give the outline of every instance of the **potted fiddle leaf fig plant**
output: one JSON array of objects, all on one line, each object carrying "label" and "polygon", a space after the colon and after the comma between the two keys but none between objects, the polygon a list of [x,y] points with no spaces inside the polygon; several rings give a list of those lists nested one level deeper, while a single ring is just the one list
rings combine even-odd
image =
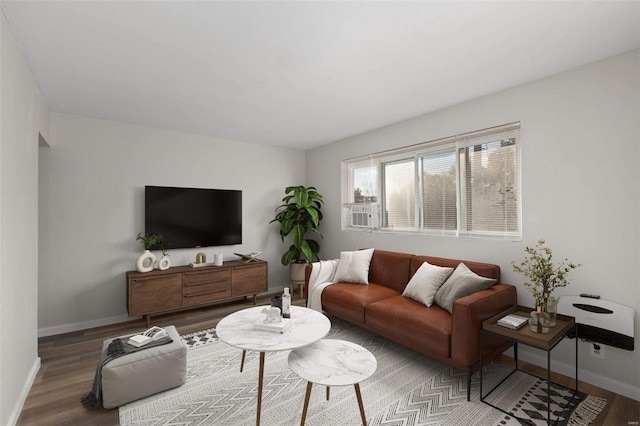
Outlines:
[{"label": "potted fiddle leaf fig plant", "polygon": [[[309,232],[323,238],[318,226],[322,219],[321,208],[324,202],[324,197],[317,192],[316,188],[311,186],[307,187],[301,185],[287,187],[281,204],[276,209],[276,216],[269,223],[278,222],[280,226],[280,234],[283,244],[287,236],[292,235],[292,243],[281,257],[281,263],[286,266],[291,264],[292,272],[291,281],[304,281],[304,264],[319,259],[318,254],[320,250],[320,245],[316,240],[306,237]],[[298,268],[292,265],[303,265]]]}]

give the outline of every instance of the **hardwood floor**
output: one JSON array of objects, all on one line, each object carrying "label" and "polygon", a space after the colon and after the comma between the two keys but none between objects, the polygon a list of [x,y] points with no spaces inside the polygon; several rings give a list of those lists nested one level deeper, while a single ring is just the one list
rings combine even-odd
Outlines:
[{"label": "hardwood floor", "polygon": [[[117,336],[133,333],[146,329],[144,319],[139,319],[134,321],[43,338],[39,339],[39,355],[41,359],[41,367],[21,414],[18,425],[55,425],[104,426],[118,425],[118,410],[99,409],[94,411],[86,411],[79,401],[91,388],[103,340]],[[152,324],[161,326],[175,325],[181,335],[209,328],[215,327],[220,319],[230,313],[253,305],[251,298],[223,303],[202,308],[152,317]],[[638,425],[640,420],[640,402],[610,392],[585,383],[580,382],[579,389],[584,392],[607,399],[607,406],[593,424],[598,425]],[[521,362],[521,368],[538,375],[546,374],[543,369]],[[573,380],[553,373],[552,379],[568,386],[573,386]],[[273,295],[263,295],[258,297],[258,304],[268,304]],[[304,301],[298,297],[297,292],[292,303],[303,306]],[[502,361],[509,363],[511,359],[505,356]]]}]

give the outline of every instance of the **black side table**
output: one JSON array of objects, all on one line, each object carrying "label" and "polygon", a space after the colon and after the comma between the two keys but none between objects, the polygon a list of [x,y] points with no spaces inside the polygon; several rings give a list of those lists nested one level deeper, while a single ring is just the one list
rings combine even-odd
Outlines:
[{"label": "black side table", "polygon": [[[489,395],[517,371],[521,371],[518,366],[518,344],[523,344],[543,350],[547,352],[547,377],[548,395],[550,395],[551,379],[550,351],[571,331],[575,331],[576,326],[574,317],[557,314],[556,327],[551,327],[549,333],[544,334],[532,332],[527,324],[519,330],[514,330],[498,325],[497,321],[510,313],[528,318],[532,308],[517,306],[484,321],[480,333],[480,365],[483,366],[483,336],[487,334],[514,341],[514,354],[515,368],[484,396],[482,391],[483,377],[483,368],[480,369],[480,400],[485,403],[509,415],[514,415],[490,403],[485,400]],[[578,340],[576,336],[575,349],[575,386],[571,402],[578,392]],[[547,398],[547,424],[551,424],[551,417],[550,398]],[[571,388],[553,382],[557,385],[569,389]]]}]

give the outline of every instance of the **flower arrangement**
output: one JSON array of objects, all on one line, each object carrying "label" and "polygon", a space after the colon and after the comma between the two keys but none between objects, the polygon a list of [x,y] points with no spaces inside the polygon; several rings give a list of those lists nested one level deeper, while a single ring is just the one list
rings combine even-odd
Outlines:
[{"label": "flower arrangement", "polygon": [[568,272],[582,265],[570,262],[567,259],[554,266],[552,250],[545,246],[545,239],[540,239],[534,247],[526,247],[524,251],[529,255],[519,264],[512,260],[513,270],[525,276],[528,280],[523,284],[529,289],[536,300],[537,305],[541,304],[546,299],[552,298],[551,294],[554,289],[567,286],[569,282],[568,277]]}]

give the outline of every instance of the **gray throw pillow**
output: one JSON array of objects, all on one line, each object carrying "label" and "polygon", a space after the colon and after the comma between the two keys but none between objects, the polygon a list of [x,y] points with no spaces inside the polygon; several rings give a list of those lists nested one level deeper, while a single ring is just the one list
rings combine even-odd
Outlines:
[{"label": "gray throw pillow", "polygon": [[480,276],[471,271],[464,263],[460,263],[448,279],[437,291],[435,297],[435,303],[444,309],[452,313],[454,303],[457,299],[491,287],[497,280]]}]

